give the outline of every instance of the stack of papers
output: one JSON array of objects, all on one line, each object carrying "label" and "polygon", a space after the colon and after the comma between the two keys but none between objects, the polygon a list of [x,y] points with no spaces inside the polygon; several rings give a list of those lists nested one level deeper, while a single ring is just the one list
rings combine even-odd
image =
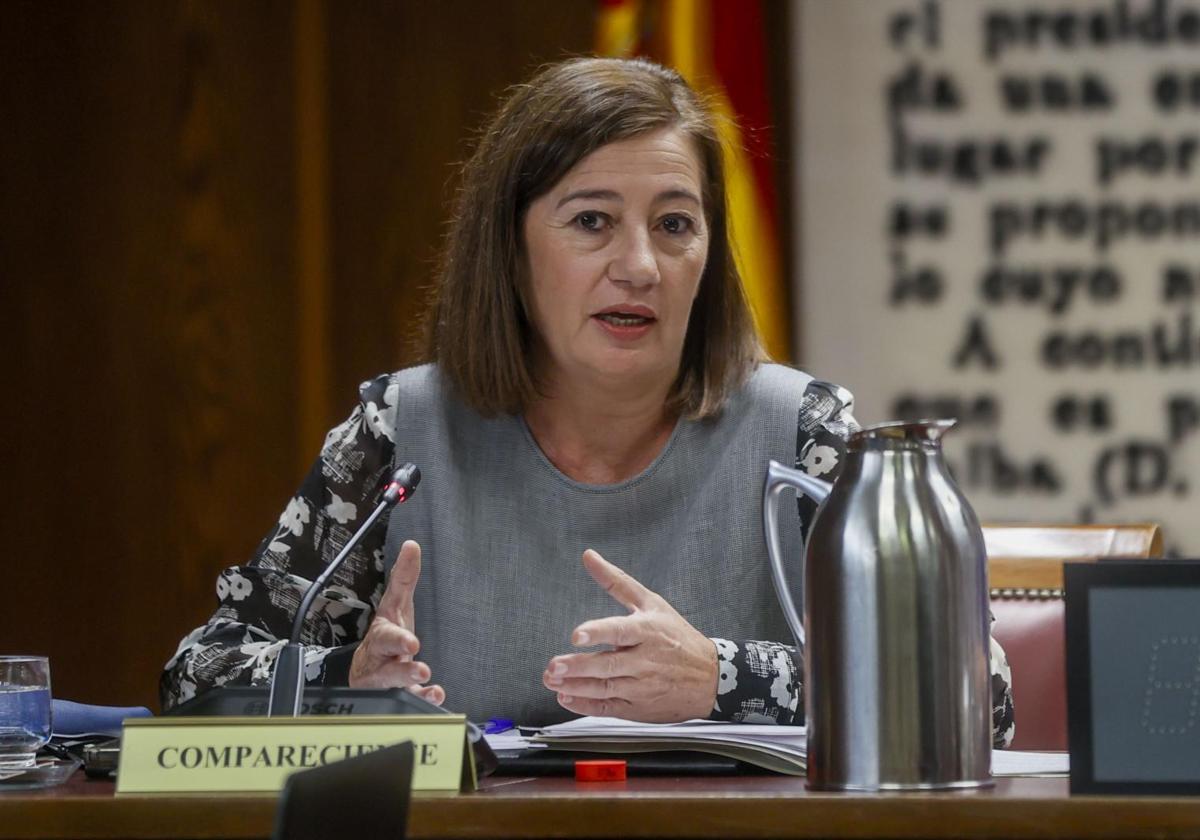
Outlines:
[{"label": "stack of papers", "polygon": [[533,740],[558,748],[600,752],[637,752],[659,750],[694,750],[717,754],[788,775],[805,775],[806,730],[802,727],[738,724],[698,720],[669,724],[646,724],[611,718],[585,717],[541,729]]},{"label": "stack of papers", "polygon": [[1069,754],[1063,751],[1041,752],[1004,750],[992,750],[992,772],[995,777],[1014,776],[1065,776],[1069,774]]},{"label": "stack of papers", "polygon": [[[611,718],[586,717],[541,729],[532,741],[556,748],[585,751],[626,753],[659,750],[694,750],[718,754],[784,774],[805,775],[807,739],[805,727],[726,723],[697,720],[671,724],[646,724]],[[1037,775],[1065,775],[1069,769],[1067,753],[995,751],[993,755],[993,776]]]},{"label": "stack of papers", "polygon": [[536,743],[516,729],[512,729],[499,733],[484,734],[485,739],[490,748],[499,755],[506,755],[520,752],[533,748],[545,748],[546,744]]}]

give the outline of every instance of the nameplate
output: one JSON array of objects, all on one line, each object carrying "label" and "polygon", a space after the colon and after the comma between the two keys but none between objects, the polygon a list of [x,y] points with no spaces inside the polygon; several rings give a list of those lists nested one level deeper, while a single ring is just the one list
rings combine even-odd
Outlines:
[{"label": "nameplate", "polygon": [[243,792],[279,792],[289,774],[371,752],[406,740],[414,743],[413,791],[457,791],[475,788],[474,758],[467,741],[464,714],[277,717],[178,717],[132,718],[124,722],[117,781],[117,793]]}]

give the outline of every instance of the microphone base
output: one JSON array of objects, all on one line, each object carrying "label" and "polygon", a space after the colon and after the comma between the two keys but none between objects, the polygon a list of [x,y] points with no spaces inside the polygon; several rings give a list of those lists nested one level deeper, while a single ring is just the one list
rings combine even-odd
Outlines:
[{"label": "microphone base", "polygon": [[[341,687],[305,686],[299,711],[300,715],[421,714],[446,714],[445,710],[401,688],[381,689],[365,689]],[[270,690],[267,686],[225,686],[212,689],[173,708],[164,714],[168,716],[267,716]]]},{"label": "microphone base", "polygon": [[299,715],[305,687],[305,646],[297,642],[289,642],[278,654],[274,666],[270,689],[267,712],[268,716],[294,717]]}]

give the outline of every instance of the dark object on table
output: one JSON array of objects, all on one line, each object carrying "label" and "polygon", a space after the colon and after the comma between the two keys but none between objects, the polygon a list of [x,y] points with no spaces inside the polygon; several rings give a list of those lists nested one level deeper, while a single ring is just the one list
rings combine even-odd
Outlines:
[{"label": "dark object on table", "polygon": [[90,735],[81,737],[72,737],[54,736],[39,752],[39,756],[52,756],[59,760],[81,763],[88,778],[109,779],[115,778],[120,749],[120,738],[106,735]]},{"label": "dark object on table", "polygon": [[726,776],[746,774],[771,775],[768,771],[723,756],[695,751],[661,751],[621,754],[539,748],[524,750],[516,754],[501,754],[494,776],[574,776],[576,761],[622,759],[626,761],[628,776]]},{"label": "dark object on table", "polygon": [[87,744],[82,747],[82,756],[85,774],[90,778],[115,778],[119,762],[120,750],[120,738],[112,738]]},{"label": "dark object on table", "polygon": [[405,742],[359,756],[289,775],[277,808],[273,840],[327,840],[331,838],[402,838],[406,836],[408,811],[411,794],[414,753],[412,742]]},{"label": "dark object on table", "polygon": [[1071,793],[1176,795],[1200,793],[1200,706],[1200,561],[1136,561],[1065,565],[1068,713]]}]

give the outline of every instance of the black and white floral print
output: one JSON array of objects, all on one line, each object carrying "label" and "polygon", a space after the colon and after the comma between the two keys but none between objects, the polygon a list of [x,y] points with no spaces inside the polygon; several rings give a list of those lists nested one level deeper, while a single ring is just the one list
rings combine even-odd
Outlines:
[{"label": "black and white floral print", "polygon": [[[348,419],[327,433],[320,455],[298,490],[247,564],[223,570],[216,583],[218,606],[208,623],[186,635],[165,667],[160,683],[160,698],[166,710],[214,686],[266,683],[304,592],[356,531],[361,518],[376,506],[392,467],[398,387],[394,373],[361,384],[358,404]],[[302,629],[306,645],[305,679],[312,684],[346,684],[355,645],[362,638],[384,591],[384,528],[366,535],[316,599]],[[794,724],[803,722],[802,659],[797,649],[774,642],[713,639],[718,654],[719,680],[713,719]],[[804,396],[798,422],[797,466],[830,482],[838,475],[847,435],[856,429],[849,392],[827,383],[812,382]],[[1011,740],[1012,704],[1003,652],[993,646],[997,744]],[[816,506],[804,499],[798,502],[804,530]]]},{"label": "black and white floral print", "polygon": [[993,729],[993,743],[995,747],[1004,748],[1011,744],[1015,735],[1015,719],[1011,686],[1011,671],[1005,653],[997,641],[993,637],[990,641],[990,663]]},{"label": "black and white floral print", "polygon": [[[803,661],[801,652],[795,647],[768,641],[748,641],[737,643],[726,640],[715,640],[723,677],[726,669],[737,675],[736,687],[722,692],[724,680],[720,680],[713,719],[782,724],[802,724],[804,720],[802,687]],[[802,398],[797,426],[796,467],[810,475],[831,482],[839,475],[847,437],[859,428],[852,415],[853,399],[848,391],[830,383],[812,380]],[[798,510],[805,536],[816,509],[816,501],[798,494]]]},{"label": "black and white floral print", "polygon": [[[268,679],[275,658],[283,645],[304,592],[356,530],[362,517],[376,506],[391,465],[398,387],[390,374],[361,384],[359,403],[347,420],[327,433],[320,456],[248,564],[224,570],[216,581],[218,608],[206,625],[188,634],[166,666],[159,686],[164,710],[212,687],[228,684],[261,684]],[[309,683],[345,684],[354,644],[362,638],[384,590],[383,560],[384,528],[370,533],[351,554],[316,600],[304,624],[304,638],[309,644],[305,673]]]},{"label": "black and white floral print", "polygon": [[763,641],[748,641],[740,643],[722,639],[712,639],[717,647],[721,676],[718,682],[718,692],[712,718],[751,723],[791,724],[803,722],[803,700],[799,678],[801,673],[795,649],[778,643]]}]

